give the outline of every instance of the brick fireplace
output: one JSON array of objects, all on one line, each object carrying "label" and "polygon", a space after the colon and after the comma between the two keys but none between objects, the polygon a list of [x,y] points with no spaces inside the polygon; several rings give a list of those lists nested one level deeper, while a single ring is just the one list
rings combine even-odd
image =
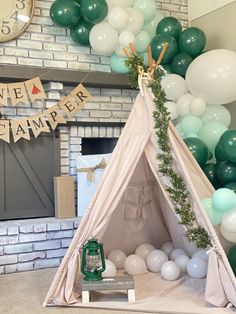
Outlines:
[{"label": "brick fireplace", "polygon": [[[81,218],[67,219],[56,219],[55,217],[28,219],[23,218],[19,220],[0,221],[0,274],[31,270],[58,266],[62,259],[79,224]],[[59,126],[60,148],[61,175],[69,175],[74,177],[75,187],[75,195],[77,195],[77,184],[76,159],[82,155],[82,140],[92,138],[101,139],[105,138],[118,139],[122,131],[123,126],[127,119],[137,93],[135,90],[123,89],[95,88],[86,87],[93,97],[92,101],[86,104],[84,108],[72,118],[68,120],[66,126]],[[37,101],[32,105],[20,104],[13,108],[10,103],[8,108],[0,107],[1,114],[8,119],[29,116],[38,112],[43,108],[52,106],[57,103],[60,98],[68,94],[73,87],[67,86],[59,82],[50,82],[44,85],[47,95],[47,101]]]}]

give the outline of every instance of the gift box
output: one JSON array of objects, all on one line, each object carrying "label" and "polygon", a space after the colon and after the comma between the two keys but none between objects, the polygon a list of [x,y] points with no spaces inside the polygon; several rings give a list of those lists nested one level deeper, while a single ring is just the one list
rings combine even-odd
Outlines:
[{"label": "gift box", "polygon": [[89,204],[90,201],[93,196],[102,177],[106,166],[112,154],[100,154],[98,155],[83,155],[77,159],[77,216],[82,217]]}]

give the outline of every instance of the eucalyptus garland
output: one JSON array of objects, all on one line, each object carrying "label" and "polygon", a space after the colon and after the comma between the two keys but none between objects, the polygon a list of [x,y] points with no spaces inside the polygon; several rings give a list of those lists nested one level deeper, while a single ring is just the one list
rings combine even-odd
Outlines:
[{"label": "eucalyptus garland", "polygon": [[[153,115],[158,143],[162,153],[157,155],[157,159],[159,160],[159,173],[163,176],[168,177],[171,183],[171,187],[166,185],[165,188],[173,202],[175,212],[179,217],[179,223],[186,227],[186,231],[185,235],[188,240],[195,243],[198,248],[205,248],[211,243],[208,234],[205,229],[198,225],[194,215],[185,183],[181,176],[176,171],[173,166],[173,160],[170,142],[168,135],[168,127],[170,119],[169,113],[165,105],[165,94],[161,84],[161,78],[164,72],[158,67],[154,72],[154,79],[150,81],[149,87],[151,87],[154,97],[155,110],[154,110]],[[144,62],[142,58],[135,56],[131,56],[131,58],[127,59],[126,64],[129,69],[129,78],[131,86],[138,88],[138,77],[140,66],[147,70],[144,66]]]}]

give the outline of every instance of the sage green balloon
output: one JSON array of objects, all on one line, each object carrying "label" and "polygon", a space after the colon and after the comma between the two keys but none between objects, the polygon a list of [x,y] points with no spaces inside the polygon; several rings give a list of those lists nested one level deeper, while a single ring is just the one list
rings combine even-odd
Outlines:
[{"label": "sage green balloon", "polygon": [[231,121],[231,115],[228,109],[221,105],[207,105],[206,110],[202,117],[202,122],[203,120],[204,124],[208,123],[212,121],[217,121],[222,123],[227,127],[230,125]]},{"label": "sage green balloon", "polygon": [[89,35],[91,30],[94,25],[94,24],[88,22],[81,18],[76,26],[72,27],[70,30],[70,34],[73,41],[78,44],[83,45],[89,45]]},{"label": "sage green balloon", "polygon": [[184,52],[188,54],[193,58],[199,55],[203,50],[205,46],[206,42],[206,38],[205,34],[200,28],[194,27],[190,27],[185,30],[180,34],[179,39],[179,48],[180,52]]},{"label": "sage green balloon", "polygon": [[151,44],[152,55],[155,61],[156,60],[157,60],[160,55],[161,52],[163,47],[166,42],[168,43],[168,46],[163,58],[161,64],[166,64],[170,63],[178,51],[178,46],[176,41],[175,38],[168,34],[162,33],[164,34],[159,34],[157,35],[152,39]]},{"label": "sage green balloon", "polygon": [[156,11],[156,5],[154,0],[134,0],[133,7],[133,8],[137,10],[142,14],[144,18],[144,22],[146,23],[150,21],[154,18]]},{"label": "sage green balloon", "polygon": [[108,5],[106,1],[104,0],[81,0],[81,5],[80,3],[81,8],[81,12],[83,19],[91,23],[96,24],[104,20],[108,13]]},{"label": "sage green balloon", "polygon": [[156,14],[154,18],[150,21],[146,23],[145,22],[142,29],[147,32],[149,33],[151,40],[156,34],[156,29],[159,22],[164,18],[162,14],[158,11],[156,11]]},{"label": "sage green balloon", "polygon": [[142,30],[137,34],[136,33],[134,45],[136,50],[139,53],[141,53],[146,52],[151,40],[150,36],[146,31]]},{"label": "sage green balloon", "polygon": [[182,31],[182,27],[179,21],[174,17],[166,17],[162,19],[157,26],[156,30],[156,34],[165,33],[167,33],[177,39],[181,33]]},{"label": "sage green balloon", "polygon": [[197,138],[187,138],[185,139],[184,140],[185,144],[186,144],[196,160],[199,164],[201,166],[205,165],[208,159],[208,148],[206,144],[201,140]]},{"label": "sage green balloon", "polygon": [[185,77],[186,72],[189,66],[193,59],[191,56],[186,53],[182,53],[184,52],[177,54],[172,61],[172,66],[173,72],[184,77]]},{"label": "sage green balloon", "polygon": [[198,134],[199,131],[203,125],[203,124],[202,120],[198,117],[191,115],[187,115],[182,119],[180,123],[181,129],[185,134],[187,134],[191,132]]},{"label": "sage green balloon", "polygon": [[77,24],[81,16],[81,12],[79,3],[75,1],[71,0],[70,1],[66,0],[56,0],[51,6],[50,11],[50,15],[52,20],[57,26],[64,27],[64,28],[71,27]]},{"label": "sage green balloon", "polygon": [[215,121],[213,121],[203,126],[199,132],[199,138],[205,142],[207,144],[210,151],[213,152],[215,151],[215,148],[222,134],[226,131],[227,131],[227,127],[223,124],[219,122]]}]

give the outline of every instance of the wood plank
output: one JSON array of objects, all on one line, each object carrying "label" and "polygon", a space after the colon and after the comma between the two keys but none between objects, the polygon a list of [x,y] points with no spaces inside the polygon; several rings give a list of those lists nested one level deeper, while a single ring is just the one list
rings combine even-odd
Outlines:
[{"label": "wood plank", "polygon": [[22,66],[4,65],[0,65],[0,77],[1,81],[9,82],[27,80],[39,76],[43,82],[54,81],[61,82],[65,84],[76,85],[84,79],[83,84],[86,86],[95,87],[118,88],[122,88],[131,89],[130,84],[129,86],[127,75],[118,74],[114,73],[87,71],[80,71],[59,69],[45,68],[29,66]]},{"label": "wood plank", "polygon": [[12,152],[15,156],[20,165],[24,171],[25,174],[29,181],[33,186],[35,191],[38,195],[40,199],[45,206],[45,208],[54,208],[53,204],[47,194],[38,178],[32,168],[28,161],[19,147],[14,143],[15,144],[10,144],[9,146]]}]

